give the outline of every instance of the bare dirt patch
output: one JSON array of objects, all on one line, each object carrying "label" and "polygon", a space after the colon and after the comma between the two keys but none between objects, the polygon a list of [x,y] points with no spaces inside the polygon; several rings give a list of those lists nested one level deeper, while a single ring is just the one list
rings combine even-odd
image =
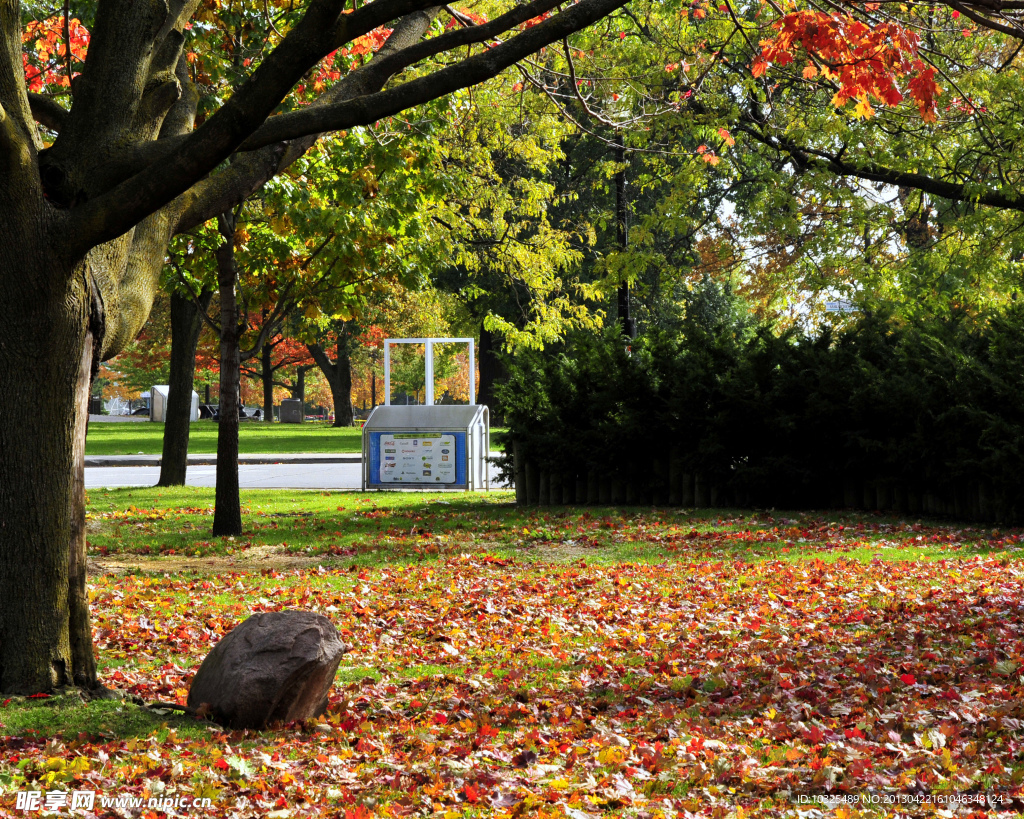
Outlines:
[{"label": "bare dirt patch", "polygon": [[292,553],[278,546],[257,546],[232,555],[214,555],[195,557],[174,555],[156,556],[122,554],[88,558],[88,570],[90,575],[117,575],[132,572],[159,574],[193,573],[216,574],[270,570],[289,570],[338,565],[339,561],[333,557],[321,555],[312,556]]}]

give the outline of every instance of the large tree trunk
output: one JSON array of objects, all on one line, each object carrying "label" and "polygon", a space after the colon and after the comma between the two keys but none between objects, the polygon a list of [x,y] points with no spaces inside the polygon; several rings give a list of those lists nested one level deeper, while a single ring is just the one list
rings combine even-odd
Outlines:
[{"label": "large tree trunk", "polygon": [[95,356],[103,330],[103,315],[84,264],[61,282],[59,263],[41,247],[32,248],[23,231],[12,227],[0,212],[0,300],[12,306],[0,326],[0,624],[0,691],[7,693],[34,693],[73,683],[94,688],[96,676],[85,584],[84,446],[88,417],[88,400]]},{"label": "large tree trunk", "polygon": [[352,386],[352,376],[349,343],[349,330],[343,326],[337,334],[336,360],[332,361],[320,344],[307,345],[308,350],[316,363],[327,379],[331,389],[335,412],[334,427],[352,427],[355,421],[351,398]]},{"label": "large tree trunk", "polygon": [[169,391],[166,410],[161,466],[158,486],[181,486],[185,484],[191,415],[191,406],[195,369],[195,357],[202,324],[200,309],[206,310],[212,298],[212,289],[204,289],[198,297],[199,307],[191,297],[172,292],[170,298],[171,330],[172,335]]},{"label": "large tree trunk", "polygon": [[216,251],[220,300],[220,391],[219,420],[216,473],[215,510],[212,534],[216,536],[242,534],[239,486],[238,461],[240,359],[240,331],[236,295],[237,271],[234,254],[235,216],[229,212],[217,217],[223,241]]}]

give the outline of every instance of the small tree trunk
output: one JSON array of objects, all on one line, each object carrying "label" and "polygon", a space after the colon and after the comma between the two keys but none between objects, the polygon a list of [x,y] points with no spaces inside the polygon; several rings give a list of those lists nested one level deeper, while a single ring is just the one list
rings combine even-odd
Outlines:
[{"label": "small tree trunk", "polygon": [[522,506],[527,505],[527,487],[525,463],[525,458],[521,451],[521,447],[517,439],[513,439],[512,443],[513,457],[513,479],[517,505]]},{"label": "small tree trunk", "polygon": [[335,380],[331,382],[332,397],[335,405],[335,418],[334,427],[349,427],[354,425],[355,419],[352,403],[352,374],[349,343],[349,333],[347,327],[344,332],[339,334],[336,349]]},{"label": "small tree trunk", "polygon": [[261,352],[261,377],[263,389],[263,408],[264,422],[273,423],[273,409],[274,405],[273,386],[273,376],[274,370],[272,360],[272,346],[268,343],[264,343]]},{"label": "small tree trunk", "polygon": [[502,413],[495,392],[496,383],[503,375],[502,366],[497,354],[494,334],[481,325],[480,332],[479,357],[479,387],[476,398],[477,403],[488,406],[492,425],[502,426]]},{"label": "small tree trunk", "polygon": [[220,317],[221,332],[220,345],[220,402],[216,474],[215,511],[212,532],[213,536],[238,535],[242,534],[238,469],[239,401],[240,367],[240,334],[236,296],[237,270],[234,255],[234,239],[235,217],[230,213],[224,213],[218,219],[223,241],[216,251],[221,312]]},{"label": "small tree trunk", "polygon": [[190,298],[173,291],[170,296],[171,328],[172,335],[169,392],[167,401],[160,475],[157,486],[180,486],[185,484],[191,413],[191,400],[195,370],[195,356],[202,325],[200,311],[208,308],[214,291],[205,288],[198,297],[199,306]]}]

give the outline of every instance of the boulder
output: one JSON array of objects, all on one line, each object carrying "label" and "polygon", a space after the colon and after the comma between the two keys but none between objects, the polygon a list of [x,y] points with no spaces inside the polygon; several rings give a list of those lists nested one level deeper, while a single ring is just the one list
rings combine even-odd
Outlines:
[{"label": "boulder", "polygon": [[261,729],[272,723],[315,718],[326,710],[328,695],[341,659],[350,648],[341,643],[334,625],[323,614],[301,611],[255,613],[223,637],[204,660],[191,683],[187,705],[232,729]]}]

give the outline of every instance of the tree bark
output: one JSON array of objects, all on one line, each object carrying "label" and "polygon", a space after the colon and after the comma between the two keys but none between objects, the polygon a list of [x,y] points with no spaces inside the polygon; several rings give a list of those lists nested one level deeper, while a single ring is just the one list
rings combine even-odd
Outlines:
[{"label": "tree bark", "polygon": [[166,411],[160,474],[157,486],[181,486],[185,484],[191,415],[191,397],[193,390],[196,352],[202,325],[200,311],[208,308],[214,292],[210,289],[203,289],[198,298],[198,307],[191,297],[172,291],[170,298],[171,330],[172,335],[169,389]]},{"label": "tree bark", "polygon": [[216,251],[220,300],[220,393],[214,521],[212,531],[213,536],[238,535],[242,533],[238,470],[239,401],[240,369],[240,329],[236,297],[237,271],[234,253],[235,215],[229,211],[217,218],[223,242]]},{"label": "tree bark", "polygon": [[[55,286],[53,271],[32,270],[33,261],[23,244],[12,253],[12,237],[0,213],[0,294],[5,304],[16,304],[0,327],[0,511],[0,692],[30,694],[70,684],[95,687],[96,675],[85,585],[84,449],[92,368],[102,332],[102,312],[93,323],[90,275],[81,264],[63,288],[62,298],[54,299],[39,291],[38,283]],[[44,266],[55,261],[41,246],[32,255]]]},{"label": "tree bark", "polygon": [[71,530],[68,568],[69,582],[68,611],[71,660],[70,676],[74,684],[86,688],[95,688],[97,684],[97,669],[92,637],[87,588],[87,547],[85,511],[84,456],[88,422],[88,403],[95,370],[97,345],[94,325],[86,335],[77,377],[75,403],[74,457],[72,477]]}]

